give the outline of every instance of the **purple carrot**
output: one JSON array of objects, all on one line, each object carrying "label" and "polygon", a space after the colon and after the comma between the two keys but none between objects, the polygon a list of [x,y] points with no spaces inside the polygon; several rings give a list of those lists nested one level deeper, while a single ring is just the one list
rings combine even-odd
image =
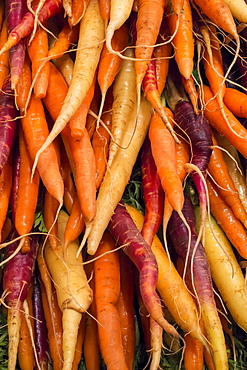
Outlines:
[{"label": "purple carrot", "polygon": [[[26,45],[24,40],[20,40],[18,44],[11,47],[9,51],[10,63],[11,87],[14,90],[18,82],[22,72],[24,64],[25,56]],[[6,0],[6,5],[7,23],[8,33],[10,33],[20,22],[27,10],[26,0]]]},{"label": "purple carrot", "polygon": [[158,268],[156,259],[149,245],[145,241],[125,207],[123,203],[119,203],[116,208],[108,226],[109,231],[113,237],[120,246],[123,246],[123,251],[126,253],[136,266],[139,271],[140,277],[140,291],[145,306],[150,315],[162,328],[174,336],[178,336],[176,329],[166,321],[163,315],[160,299],[156,291],[157,280],[158,276]]},{"label": "purple carrot", "polygon": [[14,92],[11,88],[10,78],[9,77],[5,79],[2,89],[0,93],[0,174],[3,168],[7,161],[13,146],[16,135],[17,125],[18,127],[18,121],[16,118],[18,114],[18,111],[15,106]]},{"label": "purple carrot", "polygon": [[[196,166],[205,178],[212,150],[212,138],[211,129],[209,123],[201,113],[196,115],[190,102],[182,101],[176,104],[174,115],[174,119],[182,130],[182,135],[184,132],[185,139],[190,140],[192,155],[191,164]],[[206,189],[203,180],[195,169],[188,164],[187,166],[190,171],[190,175],[194,183],[199,196],[201,212],[201,225],[204,225],[206,214],[207,204]]]},{"label": "purple carrot", "polygon": [[143,194],[145,206],[145,214],[143,226],[141,233],[148,244],[151,245],[153,240],[154,236],[160,228],[163,216],[164,200],[164,193],[161,184],[160,179],[157,173],[157,169],[152,155],[151,147],[149,138],[147,136],[144,142],[141,152],[141,162],[142,182]]},{"label": "purple carrot", "polygon": [[[0,51],[0,55],[11,48],[11,47],[15,45],[22,39],[27,36],[33,31],[35,18],[33,12],[27,12],[23,17],[20,22],[10,33],[6,42]],[[39,22],[43,23],[53,16],[60,12],[62,9],[62,0],[46,0],[46,1],[39,13],[38,18]],[[35,13],[37,6],[33,8]]]},{"label": "purple carrot", "polygon": [[[8,351],[9,357],[8,370],[15,370],[18,345],[19,341],[19,333],[21,322],[23,303],[27,297],[27,292],[31,282],[38,245],[38,236],[32,236],[30,243],[30,251],[24,254],[20,251],[15,255],[6,263],[3,274],[3,288],[5,296],[5,301],[8,306],[8,323],[9,345]],[[6,255],[6,259],[13,254],[18,246],[19,241],[15,241],[7,246]],[[17,232],[13,231],[10,238],[11,241],[17,236]]]},{"label": "purple carrot", "polygon": [[40,281],[38,268],[36,268],[34,273],[33,282],[33,316],[35,317],[34,324],[34,332],[35,344],[37,356],[38,363],[40,367],[40,369],[44,370],[48,369],[48,355],[49,347],[48,349],[47,329],[45,319],[42,302],[42,297],[40,285]]},{"label": "purple carrot", "polygon": [[174,248],[179,257],[184,261],[185,267],[185,281],[189,282],[189,286],[198,301],[208,340],[210,344],[210,348],[216,369],[228,369],[227,362],[227,356],[223,331],[221,323],[218,314],[215,302],[210,267],[207,258],[205,250],[201,242],[198,243],[198,236],[196,232],[196,220],[193,206],[191,200],[186,195],[182,212],[189,226],[189,230],[181,218],[174,210],[173,212],[168,225],[168,234]]}]

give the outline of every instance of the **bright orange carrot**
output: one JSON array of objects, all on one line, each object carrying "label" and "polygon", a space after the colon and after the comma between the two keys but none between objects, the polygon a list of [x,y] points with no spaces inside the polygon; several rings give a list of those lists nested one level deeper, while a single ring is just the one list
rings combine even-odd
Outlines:
[{"label": "bright orange carrot", "polygon": [[[20,125],[19,136],[20,167],[16,207],[15,212],[14,225],[17,231],[21,236],[30,232],[33,226],[36,208],[38,200],[39,187],[40,181],[40,177],[38,171],[36,170],[32,179],[31,178],[32,168],[33,162],[28,151],[26,141],[21,127]],[[22,252],[27,252],[30,248],[29,241],[29,237],[24,237],[25,241],[22,248]]]},{"label": "bright orange carrot", "polygon": [[175,142],[168,130],[164,125],[158,114],[154,113],[151,120],[149,131],[149,136],[151,144],[152,152],[160,178],[163,189],[168,199],[170,204],[174,210],[181,214],[181,212],[183,205],[184,199],[182,183],[179,177],[177,172],[176,161],[176,157]]},{"label": "bright orange carrot", "polygon": [[171,43],[164,43],[164,39],[163,39],[160,34],[157,39],[157,44],[158,44],[154,49],[154,53],[156,68],[156,77],[158,88],[160,95],[163,91],[166,83],[166,78],[168,73],[169,61],[170,58],[172,53],[172,47]]},{"label": "bright orange carrot", "polygon": [[71,213],[72,208],[74,200],[76,195],[75,186],[72,177],[72,172],[68,157],[65,150],[64,146],[62,146],[61,151],[61,172],[64,184],[64,203],[66,210],[67,208],[68,213]]},{"label": "bright orange carrot", "polygon": [[185,370],[202,370],[204,366],[203,348],[203,344],[196,339],[193,338],[190,334],[186,334],[184,338],[185,343],[184,360],[184,364]]},{"label": "bright orange carrot", "polygon": [[111,1],[109,0],[99,0],[100,13],[102,18],[106,23],[106,26],[108,22],[110,17],[110,7]]},{"label": "bright orange carrot", "polygon": [[[1,55],[0,56],[0,89],[2,88],[3,84],[3,83],[9,72],[9,54],[10,53],[6,52]],[[8,33],[7,29],[7,25],[6,20],[5,20],[2,26],[1,32],[0,35],[0,48],[3,46],[7,39]]]},{"label": "bright orange carrot", "polygon": [[32,78],[35,79],[34,88],[34,95],[39,98],[43,98],[46,94],[47,86],[48,86],[49,78],[50,63],[45,63],[41,70],[38,69],[43,64],[43,59],[47,57],[48,53],[48,35],[46,30],[42,26],[38,26],[33,39],[28,48],[28,53],[31,61],[32,69]]},{"label": "bright orange carrot", "polygon": [[77,194],[76,194],[71,211],[68,221],[67,225],[66,226],[64,238],[65,240],[64,245],[65,243],[65,249],[69,244],[69,243],[76,239],[84,230],[85,226],[85,224],[82,213],[79,199]]},{"label": "bright orange carrot", "polygon": [[119,315],[116,307],[120,292],[120,268],[118,251],[110,253],[105,256],[101,256],[106,252],[113,251],[115,247],[115,241],[108,232],[105,232],[101,243],[96,253],[97,258],[94,262],[95,286],[95,297],[97,314],[99,339],[100,348],[102,356],[106,365],[109,370],[115,370],[119,369],[128,370],[125,359],[122,341],[120,321]]},{"label": "bright orange carrot", "polygon": [[28,107],[29,94],[31,86],[32,80],[30,64],[30,61],[28,56],[26,56],[24,63],[23,69],[18,82],[16,86],[16,102],[17,106],[20,111],[21,115],[25,114]]},{"label": "bright orange carrot", "polygon": [[219,133],[227,138],[243,156],[247,158],[247,131],[244,127],[228,109],[224,105],[224,109],[227,118],[230,124],[232,129],[230,129],[228,125],[221,112],[219,105],[210,88],[210,87],[203,85],[202,96],[204,100],[205,108],[204,113],[205,117],[209,122]]},{"label": "bright orange carrot", "polygon": [[73,27],[77,25],[83,17],[85,13],[87,7],[89,3],[89,0],[72,0],[72,15],[68,19],[70,27]]},{"label": "bright orange carrot", "polygon": [[[31,98],[30,105],[27,111],[27,115],[22,118],[21,122],[31,159],[34,160],[37,152],[45,140],[49,133],[43,106],[41,100],[32,96]],[[46,188],[53,197],[62,205],[63,201],[64,187],[59,167],[58,160],[54,144],[51,144],[41,156],[38,162],[37,167],[41,178]]]},{"label": "bright orange carrot", "polygon": [[192,27],[193,29],[192,15],[191,8],[190,4],[188,0],[184,0],[183,6],[183,10],[178,16],[171,8],[168,18],[168,23],[171,35],[172,36],[176,31],[176,33],[172,41],[174,45],[175,53],[175,59],[179,70],[181,75],[187,80],[191,79],[193,69],[194,53],[194,45]]},{"label": "bright orange carrot", "polygon": [[239,90],[227,87],[225,91],[224,98],[224,102],[227,107],[235,116],[240,117],[247,118],[247,95]]},{"label": "bright orange carrot", "polygon": [[56,40],[53,46],[49,49],[48,53],[48,57],[51,59],[56,59],[62,56],[64,52],[65,52],[74,44],[78,41],[79,33],[79,26],[76,26],[71,28],[66,20],[65,24],[62,29],[58,35]]},{"label": "bright orange carrot", "polygon": [[216,186],[208,176],[207,180],[207,184],[209,196],[211,213],[217,221],[221,226],[228,238],[239,253],[245,259],[247,255],[247,235],[243,226],[239,220],[235,217],[231,209],[225,202],[219,194]]},{"label": "bright orange carrot", "polygon": [[84,133],[84,129],[86,124],[86,120],[89,109],[94,95],[95,86],[96,82],[96,74],[95,74],[91,85],[82,103],[75,114],[74,115],[70,120],[69,123],[71,132],[71,136],[76,139],[81,139]]},{"label": "bright orange carrot", "polygon": [[96,168],[96,188],[98,189],[102,181],[106,168],[108,157],[108,150],[110,138],[111,125],[112,121],[112,102],[113,98],[112,93],[112,89],[109,89],[106,97],[106,101],[104,105],[104,111],[100,119],[104,122],[104,126],[100,124],[98,128],[96,128],[92,138],[92,145],[94,152],[95,156]]},{"label": "bright orange carrot", "polygon": [[9,204],[10,196],[12,185],[12,167],[11,165],[12,155],[10,155],[8,160],[4,167],[3,168],[2,172],[0,175],[0,207],[1,211],[0,216],[0,230],[2,230],[6,219]]}]

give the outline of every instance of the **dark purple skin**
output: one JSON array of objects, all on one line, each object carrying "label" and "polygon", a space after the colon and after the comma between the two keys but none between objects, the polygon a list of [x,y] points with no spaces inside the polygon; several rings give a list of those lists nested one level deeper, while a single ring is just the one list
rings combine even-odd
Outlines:
[{"label": "dark purple skin", "polygon": [[[12,258],[7,262],[4,268],[3,277],[3,289],[8,293],[6,297],[6,303],[10,306],[16,305],[17,301],[21,305],[27,297],[27,292],[30,285],[33,274],[34,267],[37,253],[37,249],[39,244],[39,235],[32,235],[30,239],[30,251],[26,253],[23,253],[20,251]],[[16,249],[18,247],[19,241],[16,241],[7,246],[6,254],[6,258],[10,256]],[[17,236],[17,232],[13,231],[9,239],[12,240]]]},{"label": "dark purple skin", "polygon": [[[198,297],[201,302],[210,302],[214,305],[215,304],[210,269],[205,250],[201,243],[198,244],[195,251],[196,240],[197,242],[196,226],[196,222],[193,205],[190,199],[186,195],[182,212],[190,227],[191,233],[191,243],[190,248],[188,248],[189,236],[188,229],[180,217],[174,210],[168,224],[168,234],[174,248],[179,257],[185,262],[187,259],[188,263],[186,269],[186,281],[193,282]],[[192,278],[191,271],[193,271],[193,276]]]},{"label": "dark purple skin", "polygon": [[42,370],[48,369],[48,351],[49,353],[47,334],[47,329],[45,319],[42,302],[42,297],[38,269],[36,266],[33,279],[33,316],[35,317],[34,324],[35,347],[37,352],[37,356],[38,362]]},{"label": "dark purple skin", "polygon": [[[124,245],[123,250],[126,253],[136,266],[140,274],[140,290],[144,304],[149,312],[153,305],[157,305],[159,298],[156,292],[156,288],[158,273],[158,266],[155,257],[148,244],[146,243],[141,234],[136,227],[131,217],[123,204],[119,203],[116,208],[108,226],[110,233],[119,245]],[[154,293],[153,297],[154,301],[151,301],[150,298],[147,294],[146,287]]]},{"label": "dark purple skin", "polygon": [[[20,22],[11,32],[11,36],[15,39],[19,40],[27,36],[32,32],[34,25],[34,16],[31,12],[27,12],[23,17]],[[62,9],[62,1],[60,0],[47,0],[43,6],[39,13],[38,20],[42,23],[43,23],[53,16],[59,13]],[[36,8],[37,7],[34,7],[34,12]]]},{"label": "dark purple skin", "polygon": [[[20,22],[27,10],[26,0],[6,0],[6,8],[8,33],[10,33]],[[26,45],[24,40],[21,40],[18,44],[14,46],[9,50],[10,62],[10,68],[11,74],[17,81],[21,75],[23,69],[25,57]]]},{"label": "dark purple skin", "polygon": [[150,246],[153,238],[153,237],[157,232],[160,228],[163,217],[164,201],[164,193],[162,188],[160,179],[158,175],[157,170],[152,154],[150,142],[149,138],[147,136],[142,147],[141,154],[141,161],[142,183],[143,194],[145,206],[145,215],[142,233],[144,235],[147,233],[152,240],[146,240]]},{"label": "dark purple skin", "polygon": [[[210,125],[202,114],[195,115],[192,104],[186,101],[177,102],[174,113],[174,118],[177,123],[186,134],[184,136],[188,141],[188,136],[192,147],[192,158],[191,163],[198,167],[204,176],[206,176],[206,171],[208,167],[209,162],[212,151],[212,138]],[[200,202],[203,204],[206,204],[206,197],[205,188],[202,180],[197,172],[193,171],[189,174],[192,178],[200,198]]]},{"label": "dark purple skin", "polygon": [[16,133],[18,125],[19,120],[15,119],[18,115],[18,111],[15,106],[14,93],[11,87],[11,83],[8,77],[4,82],[2,89],[0,93],[0,175],[3,168],[7,161],[15,141]]}]

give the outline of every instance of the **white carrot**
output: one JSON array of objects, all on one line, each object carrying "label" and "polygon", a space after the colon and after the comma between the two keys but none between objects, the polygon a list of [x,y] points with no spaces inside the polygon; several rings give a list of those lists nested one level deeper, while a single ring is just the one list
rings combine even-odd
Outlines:
[{"label": "white carrot", "polygon": [[59,134],[63,129],[71,118],[76,112],[86,95],[92,83],[95,72],[98,65],[101,51],[103,46],[104,36],[104,23],[101,17],[98,2],[98,0],[91,0],[87,8],[84,16],[80,24],[80,29],[78,45],[74,67],[72,80],[66,97],[64,103],[51,131],[46,141],[37,153],[36,156],[33,169],[35,167],[40,155],[51,143]]}]

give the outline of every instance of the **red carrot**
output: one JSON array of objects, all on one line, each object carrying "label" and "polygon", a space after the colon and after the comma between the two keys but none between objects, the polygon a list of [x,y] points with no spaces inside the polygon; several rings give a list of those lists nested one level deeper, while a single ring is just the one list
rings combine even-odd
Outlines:
[{"label": "red carrot", "polygon": [[152,318],[159,323],[162,328],[174,336],[178,335],[174,327],[167,322],[163,315],[160,299],[156,291],[156,288],[158,273],[157,263],[154,255],[149,246],[145,241],[136,227],[131,217],[122,203],[119,203],[115,209],[114,213],[108,226],[110,232],[114,238],[123,248],[123,250],[130,258],[134,262],[140,273],[140,288],[142,297],[145,305]]}]

